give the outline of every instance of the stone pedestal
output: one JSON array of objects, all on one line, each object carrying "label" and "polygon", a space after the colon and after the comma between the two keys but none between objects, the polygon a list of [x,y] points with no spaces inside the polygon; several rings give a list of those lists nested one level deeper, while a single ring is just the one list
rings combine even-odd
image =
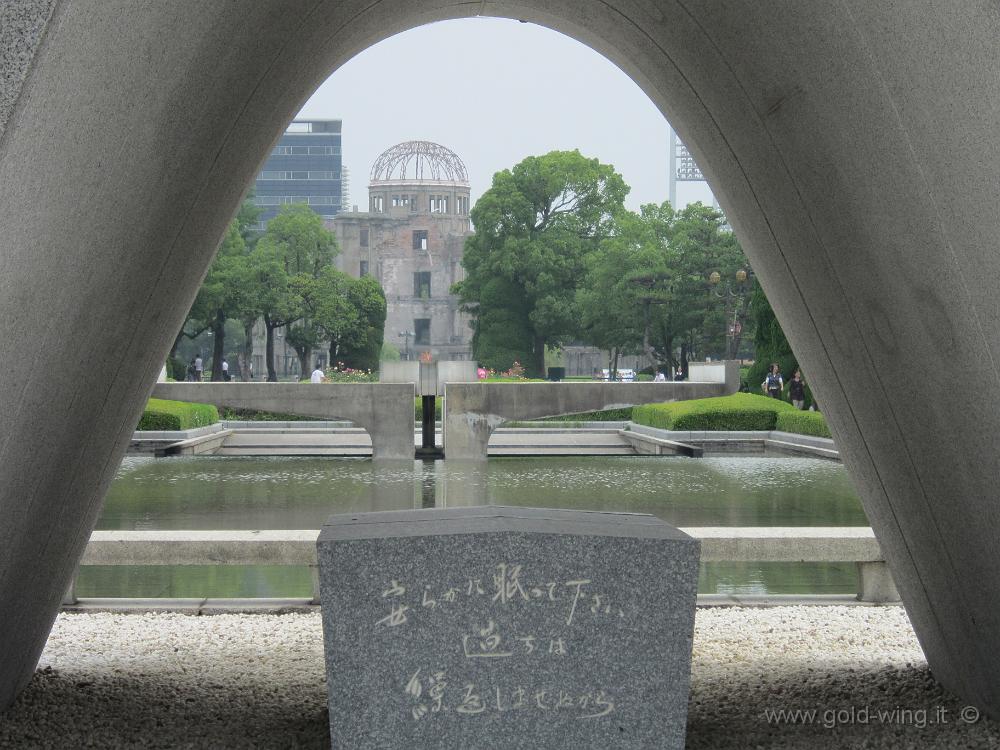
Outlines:
[{"label": "stone pedestal", "polygon": [[508,748],[683,748],[700,543],[654,517],[644,515],[485,506],[333,516],[318,537],[318,554],[333,747]]}]

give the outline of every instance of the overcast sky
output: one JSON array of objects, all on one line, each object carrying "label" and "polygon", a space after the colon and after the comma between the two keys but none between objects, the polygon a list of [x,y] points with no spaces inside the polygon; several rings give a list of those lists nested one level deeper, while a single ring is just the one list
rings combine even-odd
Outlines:
[{"label": "overcast sky", "polygon": [[[330,76],[303,108],[300,118],[343,119],[343,161],[350,170],[350,202],[367,209],[367,188],[371,167],[380,153],[399,142],[425,139],[449,147],[463,159],[469,171],[473,203],[490,185],[492,175],[529,155],[578,148],[583,154],[614,165],[632,189],[626,204],[631,208],[668,199],[668,124],[654,105],[630,78],[607,59],[579,42],[544,27],[489,17],[436,23],[396,35],[364,51]],[[678,187],[678,203],[712,200],[706,185],[682,182]]]}]

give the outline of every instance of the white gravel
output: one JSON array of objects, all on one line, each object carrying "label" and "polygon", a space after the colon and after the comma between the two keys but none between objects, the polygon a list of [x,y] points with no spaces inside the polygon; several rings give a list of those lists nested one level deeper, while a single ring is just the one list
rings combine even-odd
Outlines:
[{"label": "white gravel", "polygon": [[[11,710],[0,717],[0,748],[267,748],[328,747],[321,628],[319,614],[194,616],[175,614],[63,614],[57,621],[34,679]],[[1000,724],[983,719],[970,724],[959,717],[964,704],[934,683],[902,607],[778,607],[700,609],[697,616],[687,747],[696,748],[993,748],[1000,747]],[[817,710],[811,723],[768,722],[765,711]]]}]

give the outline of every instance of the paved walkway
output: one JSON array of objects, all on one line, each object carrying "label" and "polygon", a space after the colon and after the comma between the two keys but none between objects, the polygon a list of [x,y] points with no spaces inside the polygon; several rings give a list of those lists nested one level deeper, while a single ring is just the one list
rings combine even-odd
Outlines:
[{"label": "paved walkway", "polygon": [[[328,747],[320,619],[316,613],[282,615],[64,614],[59,617],[34,680],[10,712],[0,717],[0,748],[321,748]],[[687,747],[718,750],[754,748],[995,748],[1000,746],[1000,724],[983,719],[970,724],[960,718],[964,704],[946,693],[932,680],[902,607],[779,607],[767,609],[727,608],[698,609]],[[817,710],[816,718],[807,725],[767,719],[767,711]]]}]

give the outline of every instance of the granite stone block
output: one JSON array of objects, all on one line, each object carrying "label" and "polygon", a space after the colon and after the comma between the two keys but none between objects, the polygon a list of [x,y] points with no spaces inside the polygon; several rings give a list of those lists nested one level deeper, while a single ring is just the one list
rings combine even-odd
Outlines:
[{"label": "granite stone block", "polygon": [[330,519],[317,540],[333,748],[682,748],[684,743],[700,543],[649,515],[488,506],[337,515]]}]

